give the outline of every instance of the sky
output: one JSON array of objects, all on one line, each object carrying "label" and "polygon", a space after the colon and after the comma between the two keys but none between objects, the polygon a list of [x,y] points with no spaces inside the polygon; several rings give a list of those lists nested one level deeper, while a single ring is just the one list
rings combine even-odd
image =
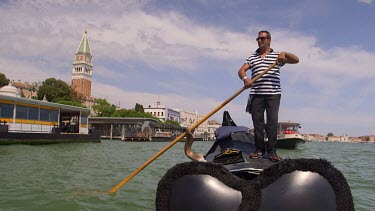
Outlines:
[{"label": "sky", "polygon": [[[375,4],[374,0],[285,0],[281,1],[245,0],[230,1],[222,0],[140,0],[136,1],[116,0],[107,1],[95,0],[36,0],[32,1],[0,0],[0,72],[13,81],[36,82],[53,77],[71,83],[73,58],[86,28],[94,63],[93,74],[92,95],[97,98],[105,98],[111,103],[130,110],[137,102],[146,107],[160,101],[164,106],[198,113],[204,117],[244,86],[237,73],[247,57],[257,49],[256,37],[259,31],[268,30],[272,36],[271,46],[274,50],[290,52],[301,58],[299,64],[287,64],[281,70],[282,97],[278,121],[300,122],[301,126],[300,132],[325,135],[329,133],[352,136],[375,135],[375,66]],[[221,122],[223,111],[228,110],[236,124],[253,128],[251,116],[245,112],[248,94],[246,90],[210,118]]]}]

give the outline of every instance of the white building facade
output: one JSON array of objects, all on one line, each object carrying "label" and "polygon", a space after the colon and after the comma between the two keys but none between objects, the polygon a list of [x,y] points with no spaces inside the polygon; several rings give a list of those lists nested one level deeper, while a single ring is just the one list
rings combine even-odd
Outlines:
[{"label": "white building facade", "polygon": [[149,106],[148,108],[144,108],[144,112],[149,113],[154,116],[158,118],[162,121],[164,122],[167,120],[172,120],[180,123],[180,112],[173,109],[167,108],[166,107],[161,105],[160,102],[161,101],[157,101],[156,105]]},{"label": "white building facade", "polygon": [[215,130],[222,126],[222,124],[215,120],[209,120],[208,123],[208,131],[209,137],[207,138],[211,139],[215,139],[215,133],[214,135]]},{"label": "white building facade", "polygon": [[[193,112],[186,111],[179,109],[174,109],[179,111],[181,116],[180,123],[181,126],[189,128],[202,119],[205,116],[200,115],[198,112],[199,111]],[[206,120],[196,128],[195,127],[194,134],[194,135],[199,136],[203,136],[204,134],[208,134],[208,121]]]},{"label": "white building facade", "polygon": [[[201,115],[197,111],[193,112],[185,111],[181,109],[171,109],[161,105],[160,101],[157,101],[156,105],[148,106],[148,108],[144,108],[144,112],[150,113],[152,115],[158,118],[164,122],[167,120],[173,120],[179,123],[183,127],[189,128],[205,117]],[[217,122],[209,124],[208,119],[201,124],[194,130],[194,135],[197,137],[207,137],[211,139],[214,137],[214,132],[220,125],[216,124]]]}]

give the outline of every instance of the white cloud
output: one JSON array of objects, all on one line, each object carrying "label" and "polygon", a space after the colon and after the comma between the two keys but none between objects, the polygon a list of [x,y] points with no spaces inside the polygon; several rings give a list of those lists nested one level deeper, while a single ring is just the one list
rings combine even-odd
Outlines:
[{"label": "white cloud", "polygon": [[[54,67],[48,67],[50,66],[49,62],[43,60],[33,61],[26,61],[24,60],[20,61],[0,58],[0,64],[1,68],[0,72],[5,73],[6,77],[12,80],[20,80],[29,82],[33,82],[42,81],[47,78],[54,77],[62,80],[66,82],[70,82],[71,77],[65,73],[54,71]],[[57,66],[62,65],[66,65],[64,64],[53,64]],[[69,70],[71,69],[68,64]]]},{"label": "white cloud", "polygon": [[374,0],[357,0],[358,2],[366,4],[373,5],[374,4]]}]

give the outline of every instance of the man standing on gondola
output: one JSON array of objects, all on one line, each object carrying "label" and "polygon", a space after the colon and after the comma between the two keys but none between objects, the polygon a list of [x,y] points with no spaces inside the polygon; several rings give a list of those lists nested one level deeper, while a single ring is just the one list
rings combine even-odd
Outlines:
[{"label": "man standing on gondola", "polygon": [[[271,42],[271,34],[267,31],[260,31],[256,39],[259,48],[251,55],[246,60],[238,72],[239,77],[243,80],[246,87],[251,88],[249,96],[248,104],[246,108],[247,112],[251,113],[254,127],[254,140],[256,148],[255,152],[250,154],[250,158],[256,158],[263,157],[266,151],[271,161],[279,161],[281,158],[277,155],[275,146],[276,144],[277,136],[278,116],[281,97],[280,76],[280,68],[287,63],[294,64],[299,62],[299,58],[295,55],[291,53],[274,51],[270,46]],[[252,84],[251,79],[246,76],[247,70],[251,70],[251,78],[255,77],[266,69],[275,62],[278,64]],[[264,137],[264,132],[265,130],[268,140],[267,144],[265,144]],[[265,123],[264,112],[266,112],[267,121]]]}]

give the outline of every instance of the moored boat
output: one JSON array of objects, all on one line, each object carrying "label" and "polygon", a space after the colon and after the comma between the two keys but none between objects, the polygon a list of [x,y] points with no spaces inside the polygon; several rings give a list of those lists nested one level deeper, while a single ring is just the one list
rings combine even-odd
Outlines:
[{"label": "moored boat", "polygon": [[295,149],[298,145],[306,143],[305,142],[305,140],[304,140],[302,135],[299,133],[298,129],[300,128],[300,124],[299,123],[291,122],[279,122],[278,125],[278,133],[277,137],[276,146],[277,148],[290,149]]},{"label": "moored boat", "polygon": [[172,133],[168,131],[157,130],[153,136],[151,137],[151,141],[155,142],[160,141],[171,141],[172,139]]},{"label": "moored boat", "polygon": [[[278,162],[272,162],[267,157],[250,160],[249,155],[255,149],[253,137],[249,132],[248,128],[244,127],[234,126],[233,121],[225,121],[226,123],[215,131],[216,139],[209,151],[204,156],[196,153],[191,150],[193,139],[191,132],[187,131],[187,140],[185,144],[185,154],[194,161],[178,164],[167,171],[163,178],[159,181],[156,196],[156,210],[203,210],[207,211],[230,210],[354,210],[353,199],[347,181],[340,171],[335,168],[327,161],[323,159],[284,159]],[[224,120],[230,119],[229,113],[224,112]]]}]

